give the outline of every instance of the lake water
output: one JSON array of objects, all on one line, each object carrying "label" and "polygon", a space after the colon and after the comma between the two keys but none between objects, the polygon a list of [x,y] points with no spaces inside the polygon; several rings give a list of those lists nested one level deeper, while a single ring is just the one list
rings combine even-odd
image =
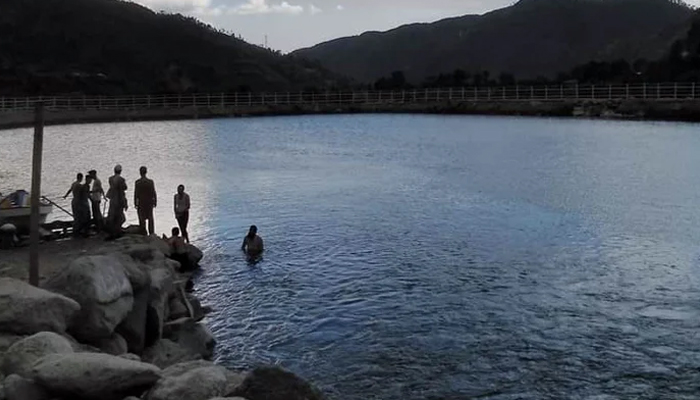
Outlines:
[{"label": "lake water", "polygon": [[[55,199],[67,190],[76,172],[97,168],[105,184],[114,163],[121,163],[131,188],[140,165],[147,165],[161,198],[155,228],[166,233],[175,223],[171,210],[176,185],[184,182],[193,200],[191,239],[206,252],[205,269],[198,279],[197,294],[216,309],[208,321],[219,341],[217,358],[231,367],[246,367],[260,363],[277,363],[311,380],[336,399],[537,399],[696,398],[700,388],[700,129],[691,124],[453,116],[370,115],[366,116],[318,116],[66,126],[46,128],[43,193]],[[0,131],[0,189],[30,187],[31,130]],[[247,265],[238,248],[249,224],[257,224],[268,248],[263,263]]]}]

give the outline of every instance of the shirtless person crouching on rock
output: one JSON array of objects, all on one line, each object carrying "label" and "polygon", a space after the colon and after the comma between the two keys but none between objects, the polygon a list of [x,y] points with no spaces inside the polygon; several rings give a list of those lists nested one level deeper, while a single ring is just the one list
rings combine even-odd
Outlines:
[{"label": "shirtless person crouching on rock", "polygon": [[264,248],[263,242],[262,238],[257,235],[257,228],[254,224],[250,228],[248,233],[245,237],[241,248],[245,253],[249,261],[257,261],[262,255]]}]

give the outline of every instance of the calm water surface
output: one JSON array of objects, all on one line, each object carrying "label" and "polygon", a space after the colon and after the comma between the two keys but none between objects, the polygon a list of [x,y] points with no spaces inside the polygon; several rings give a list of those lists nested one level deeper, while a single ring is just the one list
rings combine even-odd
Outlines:
[{"label": "calm water surface", "polygon": [[[218,359],[232,367],[246,367],[260,363],[278,363],[310,379],[336,399],[670,399],[697,398],[700,391],[700,132],[696,124],[505,118],[371,115],[367,116],[327,116],[91,125],[46,128],[43,194],[56,198],[67,190],[75,173],[96,167],[105,182],[114,163],[121,163],[132,188],[140,164],[148,165],[161,198],[155,227],[162,233],[174,225],[171,200],[177,184],[184,183],[193,198],[192,238],[206,253],[205,270],[198,279],[198,294],[216,309],[208,321],[219,340]],[[31,130],[0,131],[0,189],[30,187]],[[243,235],[251,223],[257,224],[268,248],[263,262],[254,267],[246,264],[238,249]]]}]

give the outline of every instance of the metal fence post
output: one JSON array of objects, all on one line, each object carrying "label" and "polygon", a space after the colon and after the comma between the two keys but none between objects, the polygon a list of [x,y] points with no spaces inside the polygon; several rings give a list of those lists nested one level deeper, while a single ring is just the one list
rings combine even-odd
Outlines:
[{"label": "metal fence post", "polygon": [[692,84],[692,98],[695,99],[695,95],[696,91],[695,90],[696,84],[694,81]]},{"label": "metal fence post", "polygon": [[646,99],[647,97],[647,84],[645,81],[643,84],[643,99]]},{"label": "metal fence post", "polygon": [[674,86],[674,99],[677,99],[678,95],[677,81],[676,83],[675,81]]},{"label": "metal fence post", "polygon": [[657,93],[656,98],[658,101],[661,97],[660,83],[657,83]]},{"label": "metal fence post", "polygon": [[628,99],[630,98],[630,91],[629,84],[626,84],[625,90],[626,90],[625,98]]},{"label": "metal fence post", "polygon": [[548,100],[549,98],[548,90],[548,86],[546,84],[545,87],[545,100]]},{"label": "metal fence post", "polygon": [[591,99],[595,100],[596,99],[595,94],[595,85],[592,85],[591,88]]}]

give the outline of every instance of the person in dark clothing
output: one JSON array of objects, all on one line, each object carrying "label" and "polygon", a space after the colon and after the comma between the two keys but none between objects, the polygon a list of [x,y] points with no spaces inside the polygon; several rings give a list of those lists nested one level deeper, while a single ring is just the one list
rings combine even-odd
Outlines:
[{"label": "person in dark clothing", "polygon": [[109,233],[109,240],[117,238],[123,234],[122,226],[126,220],[125,213],[128,209],[128,204],[126,196],[127,185],[125,180],[121,175],[122,169],[121,165],[114,166],[114,175],[109,178],[109,188],[106,196],[109,200],[109,208],[107,220],[107,229]]},{"label": "person in dark clothing", "polygon": [[73,234],[76,236],[81,235],[85,235],[89,226],[90,213],[89,209],[88,198],[89,186],[90,182],[86,180],[86,183],[83,183],[83,173],[78,173],[76,177],[76,181],[72,184],[70,188],[63,197],[64,199],[72,194],[72,200],[71,204],[74,221],[73,228]]},{"label": "person in dark clothing", "polygon": [[175,216],[179,226],[182,235],[187,243],[190,243],[187,228],[189,219],[190,201],[190,197],[185,191],[184,185],[178,185],[177,192],[174,197],[174,210]]},{"label": "person in dark clothing", "polygon": [[[157,206],[157,196],[153,180],[147,178],[147,168],[143,165],[140,169],[141,178],[135,182],[134,200],[134,204],[137,209],[141,233],[151,235],[155,233],[153,213],[154,208]],[[146,230],[146,221],[148,221],[148,230]]]},{"label": "person in dark clothing", "polygon": [[245,253],[249,261],[255,261],[259,260],[262,255],[264,248],[263,241],[261,237],[257,235],[257,227],[254,225],[252,225],[249,230],[248,234],[244,238],[241,248]]}]

